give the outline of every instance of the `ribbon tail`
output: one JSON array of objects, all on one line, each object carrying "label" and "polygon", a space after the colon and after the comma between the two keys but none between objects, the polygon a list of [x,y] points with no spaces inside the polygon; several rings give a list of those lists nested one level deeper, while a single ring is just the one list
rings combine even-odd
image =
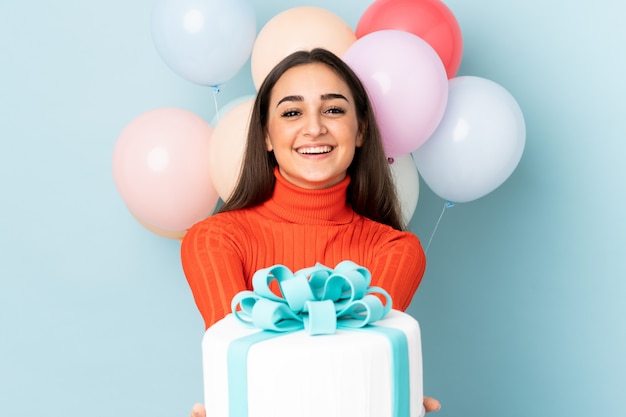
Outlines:
[{"label": "ribbon tail", "polygon": [[[261,331],[235,340],[230,343],[227,353],[228,379],[228,393],[229,415],[232,417],[248,417],[248,411],[247,360],[249,349],[256,343],[282,335],[280,333],[265,331]],[[240,383],[245,380],[245,383]]]},{"label": "ribbon tail", "polygon": [[410,405],[411,401],[410,396],[410,386],[409,361],[408,342],[404,333],[400,330],[394,328],[382,326],[366,326],[368,327],[353,330],[369,331],[382,334],[389,342],[391,350],[393,396],[393,417],[410,417]]}]

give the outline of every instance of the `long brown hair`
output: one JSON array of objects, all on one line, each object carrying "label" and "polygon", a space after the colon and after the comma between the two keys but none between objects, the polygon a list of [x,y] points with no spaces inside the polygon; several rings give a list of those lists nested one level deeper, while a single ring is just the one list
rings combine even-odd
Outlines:
[{"label": "long brown hair", "polygon": [[401,216],[400,205],[397,197],[388,162],[384,152],[380,134],[369,98],[363,85],[357,76],[345,62],[331,52],[320,48],[309,51],[298,51],[284,58],[267,76],[261,85],[252,109],[241,173],[237,185],[230,196],[219,211],[223,212],[250,207],[260,204],[271,197],[275,183],[274,168],[278,165],[273,153],[266,150],[265,137],[270,97],[273,87],[286,71],[296,66],[317,63],[327,65],[347,84],[354,98],[359,126],[363,139],[362,146],[356,148],[354,158],[347,172],[351,179],[347,192],[346,199],[356,213],[399,230],[405,229]]}]

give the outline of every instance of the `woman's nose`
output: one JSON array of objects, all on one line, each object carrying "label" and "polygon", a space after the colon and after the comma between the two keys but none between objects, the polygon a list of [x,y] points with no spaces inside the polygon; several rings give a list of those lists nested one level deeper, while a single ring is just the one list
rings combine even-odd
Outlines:
[{"label": "woman's nose", "polygon": [[305,135],[315,137],[325,133],[326,129],[323,118],[318,114],[314,113],[310,113],[306,116],[304,130]]}]

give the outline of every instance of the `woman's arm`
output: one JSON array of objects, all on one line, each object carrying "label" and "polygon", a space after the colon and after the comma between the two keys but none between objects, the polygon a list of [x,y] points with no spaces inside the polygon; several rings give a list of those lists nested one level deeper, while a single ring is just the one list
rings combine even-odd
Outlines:
[{"label": "woman's arm", "polygon": [[372,275],[372,285],[383,288],[391,295],[394,309],[405,311],[408,307],[422,279],[426,266],[426,258],[419,240],[415,235],[409,232],[401,232],[393,231],[388,237],[379,244],[377,249],[373,251],[371,264],[369,268]]},{"label": "woman's arm", "polygon": [[198,308],[205,322],[206,329],[224,317],[231,312],[231,301],[238,292],[246,289],[241,257],[237,247],[230,238],[225,226],[211,219],[193,226],[186,234],[182,242],[181,251],[181,258],[183,269]]}]

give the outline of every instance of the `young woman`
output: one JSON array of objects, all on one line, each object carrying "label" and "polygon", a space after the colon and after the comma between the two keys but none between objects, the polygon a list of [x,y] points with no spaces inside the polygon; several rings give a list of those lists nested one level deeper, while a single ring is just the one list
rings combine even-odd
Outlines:
[{"label": "young woman", "polygon": [[[369,269],[372,275],[372,285],[382,287],[391,295],[394,309],[405,310],[410,303],[425,270],[425,256],[417,236],[405,230],[388,164],[369,98],[357,76],[340,58],[323,49],[295,52],[287,57],[270,72],[259,89],[251,116],[243,166],[237,186],[218,213],[193,226],[184,237],[181,252],[183,268],[196,302],[207,328],[230,312],[232,298],[239,292],[251,288],[252,274],[262,268],[281,263],[294,271],[320,263],[332,268],[342,260],[350,260]],[[439,407],[430,399],[424,402],[428,411]],[[192,415],[203,416],[203,408],[198,406]]]}]

